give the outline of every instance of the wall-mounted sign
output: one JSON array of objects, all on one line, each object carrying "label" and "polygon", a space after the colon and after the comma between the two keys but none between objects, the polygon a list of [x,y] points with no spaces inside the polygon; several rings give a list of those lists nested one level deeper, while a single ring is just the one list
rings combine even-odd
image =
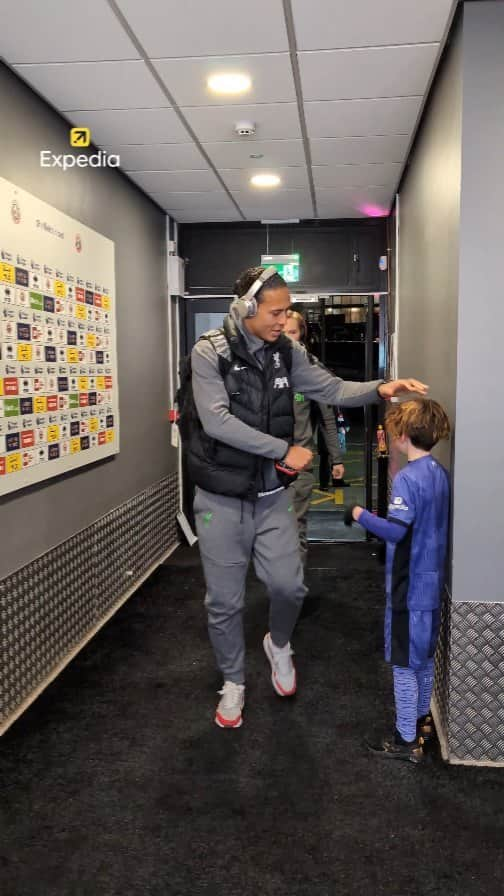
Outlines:
[{"label": "wall-mounted sign", "polygon": [[115,322],[116,310],[114,242],[0,177],[0,496],[103,459],[119,451],[119,414]]},{"label": "wall-mounted sign", "polygon": [[287,255],[261,255],[261,265],[266,267],[270,266],[274,266],[287,283],[292,283],[299,282],[300,266],[300,257],[298,253]]}]

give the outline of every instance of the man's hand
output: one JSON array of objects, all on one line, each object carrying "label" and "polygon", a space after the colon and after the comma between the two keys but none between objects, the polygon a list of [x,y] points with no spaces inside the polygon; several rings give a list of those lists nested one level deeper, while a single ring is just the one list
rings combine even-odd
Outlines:
[{"label": "man's hand", "polygon": [[332,467],[332,478],[338,480],[343,479],[344,475],[345,469],[343,464],[334,464]]},{"label": "man's hand", "polygon": [[402,393],[417,393],[421,395],[426,395],[428,391],[429,387],[421,382],[414,379],[401,379],[381,384],[378,388],[378,393],[383,400],[388,400]]},{"label": "man's hand", "polygon": [[283,462],[295,470],[300,471],[309,466],[313,459],[313,452],[300,446],[292,446],[283,459]]}]

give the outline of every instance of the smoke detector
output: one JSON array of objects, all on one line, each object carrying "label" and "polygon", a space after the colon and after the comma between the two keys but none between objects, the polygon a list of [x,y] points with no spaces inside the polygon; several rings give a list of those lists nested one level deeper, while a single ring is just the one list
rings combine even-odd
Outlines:
[{"label": "smoke detector", "polygon": [[243,121],[235,124],[235,133],[240,136],[251,136],[255,134],[256,128],[255,124],[253,122]]}]

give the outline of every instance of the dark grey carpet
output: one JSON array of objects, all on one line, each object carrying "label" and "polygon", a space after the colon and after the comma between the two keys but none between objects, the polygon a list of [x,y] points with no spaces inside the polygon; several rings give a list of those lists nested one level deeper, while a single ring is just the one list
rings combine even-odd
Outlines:
[{"label": "dark grey carpet", "polygon": [[183,549],[145,585],[0,742],[1,801],[0,890],[3,896],[187,896],[202,894],[285,896],[366,894],[394,896],[478,896],[504,893],[503,770],[447,767],[435,757],[423,768],[371,758],[361,746],[362,737],[390,718],[389,674],[381,659],[382,569],[371,544],[311,548],[310,586],[323,596],[319,613],[300,623],[295,638],[300,691],[294,702],[281,701],[272,691],[260,643],[266,629],[267,604],[262,588],[251,578],[246,625],[249,649],[246,722],[240,731],[222,731],[212,723],[219,682],[209,649],[202,606],[203,582],[195,553]]}]

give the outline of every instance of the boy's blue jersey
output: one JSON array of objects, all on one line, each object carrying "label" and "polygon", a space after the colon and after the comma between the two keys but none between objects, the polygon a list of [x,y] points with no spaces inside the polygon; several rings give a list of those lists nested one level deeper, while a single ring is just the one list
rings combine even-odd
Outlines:
[{"label": "boy's blue jersey", "polygon": [[388,599],[395,610],[425,611],[438,609],[445,580],[445,574],[449,513],[449,481],[447,471],[430,454],[409,463],[395,478],[389,508],[388,519],[403,526],[408,530],[406,536],[397,544],[387,544],[386,590]]}]

